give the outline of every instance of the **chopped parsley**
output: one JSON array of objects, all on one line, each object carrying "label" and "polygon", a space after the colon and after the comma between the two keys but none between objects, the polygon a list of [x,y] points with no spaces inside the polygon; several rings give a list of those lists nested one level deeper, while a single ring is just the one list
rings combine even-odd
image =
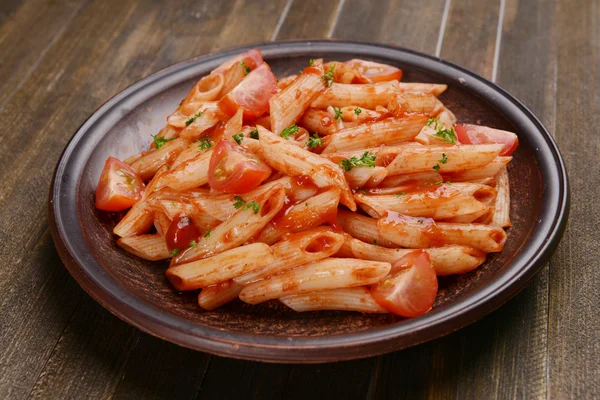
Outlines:
[{"label": "chopped parsley", "polygon": [[437,164],[432,167],[435,172],[439,172],[440,168],[440,166],[441,165]]},{"label": "chopped parsley", "polygon": [[426,123],[427,126],[431,127],[436,130],[443,128],[443,124],[439,123],[439,117],[434,117],[436,118],[429,118]]},{"label": "chopped parsley", "polygon": [[289,137],[298,133],[299,131],[299,127],[295,124],[292,125],[282,130],[280,136],[287,140],[289,140]]},{"label": "chopped parsley", "polygon": [[246,76],[247,75],[251,72],[251,69],[246,66],[244,61],[241,61],[240,64],[242,67]]},{"label": "chopped parsley", "polygon": [[306,201],[305,206],[309,206],[309,203],[307,202]]},{"label": "chopped parsley", "polygon": [[440,185],[444,182],[442,181],[438,181],[433,183],[435,184],[433,185]]},{"label": "chopped parsley", "polygon": [[314,59],[310,59],[309,62],[309,66],[313,67],[311,66],[313,66],[315,61]]},{"label": "chopped parsley", "polygon": [[400,197],[406,195],[406,192],[401,192],[399,193],[398,193],[394,196]]},{"label": "chopped parsley", "polygon": [[372,241],[373,245],[377,245],[377,240],[375,239],[373,239],[373,243]]},{"label": "chopped parsley", "polygon": [[197,243],[195,240],[192,240],[189,244],[190,247],[195,248]]},{"label": "chopped parsley", "polygon": [[163,146],[168,142],[174,140],[174,138],[172,139],[167,139],[163,137],[159,137],[158,135],[152,135],[154,144],[155,144],[156,148],[156,149],[160,149]]},{"label": "chopped parsley", "polygon": [[354,112],[357,116],[361,114],[362,111],[361,108],[357,107],[354,110]]},{"label": "chopped parsley", "polygon": [[238,133],[240,134],[234,135],[232,137],[236,142],[237,144],[241,144],[242,141],[244,136],[243,133]]},{"label": "chopped parsley", "polygon": [[419,219],[417,222],[421,224],[425,221],[423,219]]},{"label": "chopped parsley", "polygon": [[186,127],[193,123],[196,119],[202,115],[204,113],[201,111],[199,111],[191,117],[189,118],[185,121]]},{"label": "chopped parsley", "polygon": [[448,159],[445,153],[442,153],[442,158],[439,160],[438,161],[443,164],[446,164],[448,160]]},{"label": "chopped parsley", "polygon": [[358,158],[354,156],[348,159],[342,160],[339,164],[343,170],[347,172],[351,170],[355,167],[375,167],[375,160],[376,156],[373,154],[371,154],[367,151],[365,151],[362,156]]},{"label": "chopped parsley", "polygon": [[249,210],[251,207],[256,215],[259,211],[259,205],[257,202],[253,201],[249,202],[243,207],[243,210]]},{"label": "chopped parsley", "polygon": [[212,142],[210,136],[205,136],[195,141],[199,143],[198,148],[198,150],[206,150],[210,148],[214,145],[214,142]]},{"label": "chopped parsley", "polygon": [[361,189],[358,191],[362,194],[366,194],[368,192],[364,189]]},{"label": "chopped parsley", "polygon": [[210,237],[211,231],[211,230],[209,227],[206,232],[205,232],[203,236],[206,238]]},{"label": "chopped parsley", "polygon": [[249,137],[253,139],[259,139],[259,134],[257,129],[255,129],[249,132]]},{"label": "chopped parsley", "polygon": [[179,253],[180,252],[179,249],[176,248],[172,250],[171,255],[173,256],[177,256]]},{"label": "chopped parsley", "polygon": [[235,200],[233,206],[237,209],[241,208],[245,203],[246,205],[246,201],[242,198],[241,197],[236,195],[233,199]]},{"label": "chopped parsley", "polygon": [[171,204],[172,207],[178,207],[178,203],[174,201],[172,201]]},{"label": "chopped parsley", "polygon": [[445,142],[453,144],[457,144],[457,140],[455,131],[453,127],[449,129],[439,130],[433,135],[437,137],[438,137],[445,141]]},{"label": "chopped parsley", "polygon": [[307,142],[307,146],[310,148],[315,148],[323,145],[323,143],[321,139],[318,134],[319,133],[312,133],[314,134],[310,136]]},{"label": "chopped parsley", "polygon": [[341,109],[336,107],[333,107],[334,113],[335,113],[335,117],[334,117],[336,120],[339,119],[343,122],[344,122],[344,117],[343,117]]},{"label": "chopped parsley", "polygon": [[322,78],[324,82],[327,87],[330,87],[334,81],[334,76],[333,72],[335,67],[335,65],[332,65],[329,70],[329,71],[325,73],[322,77]]}]

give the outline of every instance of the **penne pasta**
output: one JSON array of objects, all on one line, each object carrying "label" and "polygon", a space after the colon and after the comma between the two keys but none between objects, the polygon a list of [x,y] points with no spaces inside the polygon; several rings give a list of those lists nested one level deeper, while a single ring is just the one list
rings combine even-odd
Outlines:
[{"label": "penne pasta", "polygon": [[493,177],[497,175],[502,169],[506,165],[512,160],[512,157],[504,157],[500,156],[495,158],[489,163],[479,168],[462,171],[450,174],[445,174],[447,179],[453,182],[473,181]]},{"label": "penne pasta", "polygon": [[366,216],[341,210],[339,210],[336,221],[337,225],[342,228],[343,231],[349,234],[353,237],[365,242],[387,247],[398,247],[397,245],[380,235],[377,225],[377,220]]},{"label": "penne pasta", "polygon": [[377,106],[387,106],[392,96],[399,92],[398,81],[389,81],[383,82],[363,84],[352,84],[334,83],[314,100],[310,106],[314,108],[325,108],[329,106],[336,107],[352,106],[373,109]]},{"label": "penne pasta", "polygon": [[350,187],[353,189],[364,187],[374,187],[378,186],[380,182],[384,180],[388,173],[385,167],[357,167],[345,173],[345,177]]},{"label": "penne pasta", "polygon": [[209,165],[212,154],[212,149],[205,152],[197,154],[195,157],[184,162],[166,172],[159,178],[154,187],[155,188],[161,188],[167,186],[175,190],[179,190],[181,191],[198,187],[208,183],[208,175]]},{"label": "penne pasta", "polygon": [[248,245],[230,249],[210,257],[169,267],[166,271],[165,275],[170,282],[179,291],[194,290],[230,280],[230,279],[261,267],[270,263],[274,260],[270,247],[263,243],[254,243]]},{"label": "penne pasta", "polygon": [[161,237],[165,238],[166,235],[168,230],[171,223],[172,217],[171,219],[163,212],[155,212],[154,215],[154,221],[153,223],[155,228],[157,232]]},{"label": "penne pasta", "polygon": [[190,142],[200,139],[206,131],[216,125],[220,121],[225,118],[218,109],[209,109],[211,110],[206,110],[200,115],[190,120],[191,119],[186,120],[186,126],[180,133],[180,137]]},{"label": "penne pasta", "polygon": [[212,285],[202,289],[198,296],[198,303],[200,307],[206,310],[213,310],[237,298],[243,287],[230,280],[228,281]]},{"label": "penne pasta", "polygon": [[472,247],[487,252],[497,252],[501,251],[506,240],[506,234],[503,229],[488,225],[435,222],[431,219],[418,217],[407,217],[394,212],[389,212],[386,217],[378,220],[377,225],[379,234],[389,241],[399,246],[407,248],[423,248],[434,247],[449,244],[457,244]]},{"label": "penne pasta", "polygon": [[242,301],[251,304],[257,304],[269,300],[291,295],[316,291],[369,285],[377,282],[384,278],[390,271],[391,267],[390,263],[353,259],[327,258],[292,269],[267,279],[251,283],[243,288],[239,296]]},{"label": "penne pasta", "polygon": [[145,202],[141,200],[132,207],[113,229],[113,233],[121,237],[128,237],[140,235],[147,232],[150,229],[154,222],[153,212],[147,209]]},{"label": "penne pasta", "polygon": [[503,228],[511,227],[510,214],[510,194],[508,173],[506,167],[503,167],[495,177],[497,194],[492,217],[491,225]]},{"label": "penne pasta", "polygon": [[188,147],[189,142],[181,138],[177,138],[166,142],[162,147],[152,149],[145,153],[137,160],[132,163],[131,166],[144,181],[150,180],[157,172],[160,167],[170,164],[177,156],[183,150]]},{"label": "penne pasta", "polygon": [[290,235],[285,237],[280,241],[271,247],[273,253],[274,261],[268,264],[263,267],[232,279],[237,283],[242,285],[246,285],[254,281],[260,280],[304,264],[326,258],[332,255],[338,251],[344,242],[344,237],[340,234],[332,231],[326,228],[318,228]]},{"label": "penne pasta", "polygon": [[398,90],[402,92],[431,93],[437,97],[447,89],[447,85],[443,84],[418,83],[409,82],[400,82],[398,85]]},{"label": "penne pasta", "polygon": [[304,113],[298,124],[311,132],[315,132],[321,135],[331,135],[338,130],[333,118],[329,112],[320,109],[310,108],[304,112]]},{"label": "penne pasta", "polygon": [[[382,188],[395,188],[401,186],[408,187],[418,185],[433,184],[439,182],[443,182],[444,180],[440,174],[432,170],[432,171],[414,173],[390,176],[386,177],[379,185],[379,191]],[[403,189],[392,193],[397,193],[405,190]]]},{"label": "penne pasta", "polygon": [[185,128],[194,117],[208,111],[214,112],[218,110],[217,103],[216,101],[200,101],[180,105],[176,111],[167,118],[168,126],[181,129]]},{"label": "penne pasta", "polygon": [[171,256],[171,252],[168,248],[164,239],[159,233],[155,234],[147,234],[136,236],[122,237],[117,240],[117,244],[128,252],[146,260],[155,261],[170,258]]},{"label": "penne pasta", "polygon": [[388,111],[397,117],[399,117],[414,113],[423,114],[429,116],[433,116],[437,105],[440,101],[431,93],[400,92],[391,96],[389,104],[387,105]]},{"label": "penne pasta", "polygon": [[390,312],[378,304],[372,297],[368,288],[364,287],[354,287],[350,288],[345,288],[328,290],[285,296],[279,299],[284,304],[295,311],[300,312],[322,310],[332,310],[355,311],[366,313],[386,313]]}]

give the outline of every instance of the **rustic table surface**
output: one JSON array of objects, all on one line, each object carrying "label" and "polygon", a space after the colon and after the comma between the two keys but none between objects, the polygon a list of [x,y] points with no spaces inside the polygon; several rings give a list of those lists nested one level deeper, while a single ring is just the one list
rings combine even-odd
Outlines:
[{"label": "rustic table surface", "polygon": [[[0,0],[0,282],[0,398],[310,398],[315,397],[378,398],[600,398],[600,313],[599,212],[600,96],[600,2],[593,0],[377,0],[274,0],[270,1],[218,0]],[[63,149],[80,124],[102,103],[137,80],[181,60],[228,47],[273,40],[329,37],[371,41],[397,45],[440,57],[463,66],[498,83],[530,107],[554,135],[565,158],[572,185],[572,203],[569,226],[551,262],[521,294],[483,320],[443,338],[396,353],[356,361],[318,365],[278,365],[232,360],[185,349],[145,334],[110,314],[83,292],[64,267],[53,245],[47,223],[47,195],[53,169]]]}]

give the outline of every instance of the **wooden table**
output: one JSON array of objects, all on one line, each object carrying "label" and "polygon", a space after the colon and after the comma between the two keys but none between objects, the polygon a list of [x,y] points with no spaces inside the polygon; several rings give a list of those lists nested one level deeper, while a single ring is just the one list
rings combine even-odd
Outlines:
[{"label": "wooden table", "polygon": [[[0,1],[0,351],[0,398],[247,398],[310,398],[315,397],[376,398],[600,398],[600,320],[599,205],[600,167],[600,4],[593,0],[434,0],[328,1],[318,0],[228,1],[205,0],[173,1],[113,0],[4,0]],[[49,234],[46,203],[51,174],[63,148],[81,123],[105,101],[134,82],[162,68],[188,58],[228,47],[273,40],[328,37],[373,41],[406,47],[452,61],[497,82],[531,108],[555,136],[570,171],[572,204],[569,226],[554,257],[527,289],[497,311],[477,323],[438,340],[392,354],[357,361],[319,365],[273,365],[227,359],[188,350],[147,335],[114,317],[82,291],[61,263]]]}]

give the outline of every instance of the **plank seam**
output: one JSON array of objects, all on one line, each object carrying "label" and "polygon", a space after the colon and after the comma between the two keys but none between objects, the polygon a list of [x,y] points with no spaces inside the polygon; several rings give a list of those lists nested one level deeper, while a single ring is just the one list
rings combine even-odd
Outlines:
[{"label": "plank seam", "polygon": [[493,66],[492,75],[492,82],[496,82],[500,53],[501,41],[503,29],[503,24],[506,2],[506,0],[500,0],[500,6],[496,36],[496,41],[495,46]]},{"label": "plank seam", "polygon": [[337,25],[338,20],[341,14],[341,12],[345,3],[345,0],[340,0],[336,9],[333,20],[327,35],[328,38],[331,38],[334,32]]},{"label": "plank seam", "polygon": [[446,0],[445,3],[439,32],[437,44],[436,45],[435,56],[439,58],[440,56],[443,43],[443,39],[445,35],[445,33],[449,11],[451,0]]},{"label": "plank seam", "polygon": [[207,373],[212,363],[213,357],[215,356],[211,355],[210,355],[204,371],[200,379],[199,388],[195,398],[198,399],[200,399],[201,398],[202,386],[205,379]]},{"label": "plank seam", "polygon": [[293,2],[293,0],[288,0],[285,6],[279,19],[275,29],[271,38],[271,41],[274,41],[277,37],[285,20],[286,19],[290,9]]}]

